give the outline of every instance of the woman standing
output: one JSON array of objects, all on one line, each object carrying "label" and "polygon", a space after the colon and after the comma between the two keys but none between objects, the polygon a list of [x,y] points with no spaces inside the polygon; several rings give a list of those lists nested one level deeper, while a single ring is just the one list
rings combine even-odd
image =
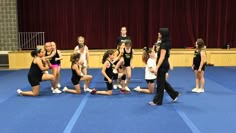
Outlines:
[{"label": "woman standing", "polygon": [[153,101],[149,102],[150,105],[162,105],[164,93],[164,88],[166,91],[173,100],[171,101],[175,102],[180,94],[180,93],[174,90],[171,85],[167,82],[166,78],[166,74],[168,71],[170,67],[168,59],[169,57],[171,46],[170,37],[169,32],[167,28],[161,28],[160,31],[159,31],[162,37],[162,41],[160,45],[160,49],[158,52],[156,69],[154,71],[157,75],[157,92],[154,98],[153,97]]}]

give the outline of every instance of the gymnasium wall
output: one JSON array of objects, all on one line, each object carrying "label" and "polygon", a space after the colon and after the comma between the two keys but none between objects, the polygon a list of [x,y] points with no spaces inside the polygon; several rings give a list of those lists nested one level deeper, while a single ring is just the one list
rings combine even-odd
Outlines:
[{"label": "gymnasium wall", "polygon": [[[207,62],[208,64],[212,64],[215,66],[236,66],[236,49],[228,49],[230,50],[222,49],[208,49],[207,52]],[[174,67],[190,67],[192,64],[193,55],[194,51],[193,49],[171,49],[170,61]],[[12,69],[28,69],[30,66],[32,59],[32,58],[30,54],[31,51],[21,51],[17,52],[9,52],[9,68]],[[102,63],[101,63],[103,55],[103,54],[105,50],[90,50],[89,67],[92,68],[100,68],[102,67]],[[140,49],[135,49],[134,52],[134,56],[133,61],[132,63],[134,67],[144,67],[144,65],[142,61],[142,50]],[[70,68],[71,63],[70,62],[70,56],[72,52],[73,54],[73,50],[63,50],[62,52],[63,56],[63,59],[61,63],[62,68]]]},{"label": "gymnasium wall", "polygon": [[12,51],[18,49],[17,38],[18,29],[17,18],[17,0],[0,0],[0,51]]}]

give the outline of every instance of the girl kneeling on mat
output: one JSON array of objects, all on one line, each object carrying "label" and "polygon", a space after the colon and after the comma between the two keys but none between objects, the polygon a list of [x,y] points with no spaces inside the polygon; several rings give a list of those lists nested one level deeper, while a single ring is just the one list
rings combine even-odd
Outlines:
[{"label": "girl kneeling on mat", "polygon": [[[114,51],[112,50],[108,50],[104,53],[102,61],[103,65],[102,70],[102,75],[104,76],[104,80],[107,86],[107,90],[105,91],[94,91],[90,94],[97,94],[108,95],[112,95],[113,84],[112,81],[114,74],[113,76],[112,61],[114,58]],[[122,92],[126,91],[124,90],[125,88],[125,76],[124,74],[121,78],[122,82],[121,80],[122,87],[120,91]]]},{"label": "girl kneeling on mat", "polygon": [[50,80],[52,85],[53,89],[59,89],[56,86],[55,76],[51,74],[45,73],[42,72],[48,70],[51,66],[50,62],[48,60],[44,60],[42,59],[44,56],[44,51],[41,49],[36,49],[31,52],[31,56],[33,57],[33,60],[31,64],[30,69],[28,73],[28,80],[32,88],[32,91],[23,91],[20,89],[17,90],[17,93],[20,95],[33,96],[37,96],[39,95],[40,87],[40,85],[39,87],[41,81]]},{"label": "girl kneeling on mat", "polygon": [[149,93],[154,93],[155,84],[154,82],[156,79],[156,74],[155,76],[154,71],[156,67],[156,61],[155,54],[154,50],[150,49],[149,49],[146,47],[145,46],[142,57],[142,61],[146,64],[145,71],[145,79],[148,85],[148,89],[143,89],[139,87],[141,86],[137,86],[137,87],[133,89],[138,92],[146,93],[151,94]]},{"label": "girl kneeling on mat", "polygon": [[71,80],[75,88],[76,89],[69,89],[66,87],[64,87],[63,91],[66,92],[68,92],[76,94],[80,94],[81,92],[80,85],[80,81],[83,80],[85,81],[85,85],[84,85],[91,94],[95,89],[92,90],[88,88],[90,81],[91,83],[92,77],[91,75],[83,75],[82,71],[81,73],[82,63],[84,63],[80,61],[80,53],[75,53],[71,55],[70,61],[72,62],[71,66],[72,74]]}]

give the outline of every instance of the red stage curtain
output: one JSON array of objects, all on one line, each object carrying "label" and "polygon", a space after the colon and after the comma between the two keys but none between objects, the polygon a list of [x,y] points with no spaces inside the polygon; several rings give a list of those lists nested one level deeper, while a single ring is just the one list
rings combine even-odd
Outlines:
[{"label": "red stage curtain", "polygon": [[98,49],[115,48],[116,44],[116,39],[119,34],[121,26],[127,26],[128,34],[132,38],[134,48],[141,48],[145,45],[150,46],[156,41],[158,29],[161,27],[168,27],[171,33],[172,45],[173,48],[180,48],[192,46],[197,38],[200,37],[205,40],[207,47],[219,48],[224,46],[226,42],[230,43],[232,48],[236,46],[236,19],[235,15],[236,11],[236,4],[235,0],[18,0],[18,14],[19,32],[46,32],[46,41],[55,41],[57,44],[59,49],[74,49],[78,35],[82,35],[86,37],[86,41],[90,49]]}]

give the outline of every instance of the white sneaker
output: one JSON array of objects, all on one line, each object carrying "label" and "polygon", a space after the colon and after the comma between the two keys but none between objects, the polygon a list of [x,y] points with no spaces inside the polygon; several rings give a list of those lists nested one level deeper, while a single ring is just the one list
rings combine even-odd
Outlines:
[{"label": "white sneaker", "polygon": [[57,87],[60,88],[61,86],[61,84],[59,83],[57,83]]},{"label": "white sneaker", "polygon": [[117,85],[113,85],[113,88],[116,89],[117,89]]},{"label": "white sneaker", "polygon": [[92,89],[86,88],[84,84],[84,92],[92,92]]},{"label": "white sneaker", "polygon": [[21,92],[22,94],[22,90],[21,89],[17,89],[17,90],[18,95],[22,95]]},{"label": "white sneaker", "polygon": [[194,88],[193,87],[192,92],[198,92],[196,91],[200,88]]},{"label": "white sneaker", "polygon": [[140,86],[136,86],[138,87],[134,88],[135,91],[140,92],[141,90]]},{"label": "white sneaker", "polygon": [[45,74],[49,74],[49,72],[47,71],[42,72]]},{"label": "white sneaker", "polygon": [[53,88],[52,93],[57,94],[63,93],[61,91],[61,89],[60,91],[57,87],[56,89],[54,89]]},{"label": "white sneaker", "polygon": [[92,92],[92,89],[87,88],[83,90],[85,91],[83,92]]},{"label": "white sneaker", "polygon": [[120,90],[122,87],[120,84],[116,86],[119,88]]},{"label": "white sneaker", "polygon": [[130,92],[130,90],[127,85],[124,90]]},{"label": "white sneaker", "polygon": [[62,91],[65,92],[69,89],[65,86]]},{"label": "white sneaker", "polygon": [[202,88],[200,88],[195,92],[200,93],[204,93],[204,89]]},{"label": "white sneaker", "polygon": [[119,72],[115,69],[113,69],[113,73],[116,74]]}]

